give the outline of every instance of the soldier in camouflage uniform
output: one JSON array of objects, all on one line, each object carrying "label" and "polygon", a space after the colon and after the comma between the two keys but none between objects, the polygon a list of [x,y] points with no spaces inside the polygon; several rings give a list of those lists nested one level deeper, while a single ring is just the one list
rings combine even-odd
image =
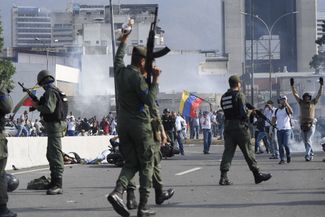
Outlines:
[{"label": "soldier in camouflage uniform", "polygon": [[117,129],[120,140],[120,150],[125,159],[125,163],[121,171],[114,190],[109,195],[107,199],[112,205],[116,212],[122,216],[129,216],[130,214],[123,200],[123,193],[127,186],[130,180],[134,177],[135,173],[139,171],[140,185],[139,191],[140,193],[140,199],[138,209],[138,216],[146,216],[156,214],[147,205],[147,203],[152,183],[154,152],[153,144],[154,144],[149,107],[154,105],[158,90],[158,78],[161,71],[157,68],[153,70],[153,81],[149,88],[142,74],[145,70],[145,61],[146,49],[139,47],[134,47],[132,52],[131,65],[125,66],[123,59],[126,48],[127,35],[123,35],[121,42],[116,54],[114,65],[115,75],[115,80],[118,92],[118,106],[119,110],[117,115],[118,123]]},{"label": "soldier in camouflage uniform", "polygon": [[238,145],[241,150],[250,169],[253,173],[256,185],[261,182],[269,180],[271,178],[271,174],[265,174],[260,172],[256,162],[253,147],[251,143],[251,138],[248,126],[248,117],[247,112],[245,108],[245,97],[240,90],[241,85],[240,80],[238,76],[230,76],[229,81],[230,89],[222,96],[221,101],[221,106],[224,112],[225,118],[224,138],[225,142],[224,146],[225,146],[220,167],[221,175],[219,183],[221,185],[230,185],[233,183],[228,179],[227,172],[229,171],[230,167],[237,145]]},{"label": "soldier in camouflage uniform", "polygon": [[[164,129],[159,113],[158,106],[156,105],[152,108],[150,108],[150,112],[152,120],[151,121],[152,128],[154,135],[153,134],[155,143],[153,144],[154,152],[154,165],[152,181],[153,181],[153,187],[155,190],[155,201],[157,205],[161,205],[164,201],[170,199],[174,194],[174,189],[171,188],[163,191],[163,184],[161,176],[161,166],[160,164],[162,157],[160,150],[161,145],[165,145],[167,142],[167,136]],[[130,181],[127,190],[127,205],[128,209],[135,209],[137,206],[136,197],[135,199],[134,191],[136,187],[133,181]]]},{"label": "soldier in camouflage uniform", "polygon": [[47,191],[47,194],[50,195],[62,194],[62,180],[64,168],[64,165],[62,149],[61,139],[65,134],[67,125],[65,121],[58,119],[58,100],[60,100],[58,97],[58,89],[54,85],[55,78],[51,76],[47,70],[43,70],[38,73],[37,79],[38,85],[40,85],[45,91],[39,102],[40,103],[33,101],[32,107],[40,111],[41,115],[44,120],[46,129],[48,136],[47,154],[46,155],[49,162],[50,170],[51,174],[51,182]]},{"label": "soldier in camouflage uniform", "polygon": [[12,105],[12,101],[8,93],[7,94],[7,90],[1,89],[0,92],[0,217],[15,217],[18,215],[7,208],[8,197],[7,190],[7,182],[5,170],[8,155],[7,142],[8,142],[3,131],[4,131],[5,125],[5,116],[6,114],[11,112]]}]

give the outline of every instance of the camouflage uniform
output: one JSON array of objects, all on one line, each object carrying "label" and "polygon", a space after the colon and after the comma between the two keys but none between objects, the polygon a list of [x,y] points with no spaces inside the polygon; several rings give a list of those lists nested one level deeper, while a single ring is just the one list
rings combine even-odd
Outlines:
[{"label": "camouflage uniform", "polygon": [[50,169],[51,175],[51,183],[47,192],[47,194],[53,195],[54,194],[62,194],[62,180],[64,168],[63,154],[62,149],[61,139],[65,134],[67,125],[66,121],[62,121],[58,119],[58,110],[59,105],[58,100],[60,100],[58,94],[58,89],[53,85],[54,79],[47,70],[42,70],[38,75],[38,84],[42,86],[45,91],[38,104],[35,108],[41,113],[40,116],[44,119],[46,131],[47,131],[48,137],[47,151],[46,156],[49,162]]},{"label": "camouflage uniform", "polygon": [[[66,130],[66,126],[67,126],[65,121],[45,121],[45,127],[48,135],[47,158],[49,162],[51,174],[51,179],[55,178],[60,177],[62,178],[64,169],[64,164],[63,159],[61,139],[65,134]],[[54,113],[57,105],[57,98],[54,88],[48,87],[42,97],[41,104],[36,109],[41,112],[41,116]]]},{"label": "camouflage uniform", "polygon": [[[162,153],[161,155],[160,149],[162,142],[162,138],[161,134],[162,134],[164,130],[157,105],[155,105],[152,109],[150,106],[150,110],[151,118],[152,118],[151,123],[154,135],[153,134],[155,143],[153,144],[154,154],[154,163],[152,180],[153,182],[153,188],[155,189],[156,203],[156,204],[160,205],[161,204],[166,200],[167,200],[172,197],[174,193],[174,189],[169,189],[165,191],[163,191],[163,184],[161,176],[161,164],[160,164],[162,157]],[[128,186],[127,193],[128,191],[127,198],[127,205],[129,209],[133,209],[137,206],[136,205],[135,197],[133,196],[133,192],[136,188],[134,181],[130,181]]]},{"label": "camouflage uniform", "polygon": [[[223,153],[222,160],[220,165],[221,177],[219,183],[221,185],[229,185],[233,183],[228,179],[227,174],[230,168],[231,164],[237,145],[239,146],[250,169],[253,173],[255,178],[255,183],[257,184],[270,178],[271,176],[270,174],[266,174],[268,178],[264,180],[264,174],[260,173],[255,158],[255,156],[248,125],[248,117],[247,112],[245,108],[245,96],[239,90],[229,89],[221,98],[221,106],[224,112],[225,117],[224,136],[225,143],[224,146],[225,148]],[[229,79],[229,83],[232,88],[232,84],[240,83],[239,77],[235,76],[231,76]]]},{"label": "camouflage uniform", "polygon": [[6,92],[3,90],[1,90],[0,99],[1,100],[0,105],[1,105],[0,112],[0,217],[2,216],[13,217],[17,216],[17,214],[12,212],[13,211],[8,210],[7,205],[8,200],[7,187],[7,183],[6,174],[5,170],[7,162],[8,152],[7,144],[8,142],[3,131],[4,131],[5,125],[5,114],[9,112],[8,111],[4,112],[2,107],[6,107],[11,109],[8,110],[11,110],[12,106],[12,102],[10,97],[9,94],[3,94]]},{"label": "camouflage uniform", "polygon": [[125,66],[123,59],[125,54],[126,44],[122,42],[117,51],[114,64],[115,70],[115,80],[118,93],[118,107],[119,109],[117,117],[118,123],[117,129],[120,140],[120,150],[125,160],[125,164],[123,166],[116,184],[115,190],[107,198],[117,212],[123,216],[128,216],[129,214],[121,197],[130,180],[134,177],[135,173],[139,171],[140,185],[140,204],[146,205],[152,184],[154,149],[152,144],[154,144],[149,108],[150,106],[154,105],[158,89],[158,83],[152,83],[149,88],[144,78],[137,67],[132,65]]}]

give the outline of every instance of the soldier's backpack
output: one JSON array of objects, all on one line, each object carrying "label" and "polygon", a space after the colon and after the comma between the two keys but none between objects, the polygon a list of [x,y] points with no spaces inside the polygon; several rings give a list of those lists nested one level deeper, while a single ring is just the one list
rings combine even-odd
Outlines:
[{"label": "soldier's backpack", "polygon": [[58,101],[58,109],[57,114],[58,120],[65,121],[68,113],[68,99],[65,93],[60,90],[57,88],[55,88],[57,96],[59,100]]},{"label": "soldier's backpack", "polygon": [[[58,100],[57,102],[57,106],[53,114],[45,114],[43,115],[44,119],[46,122],[55,121],[65,121],[68,113],[68,100],[66,94],[60,90],[56,87],[53,87],[54,92],[56,95]],[[43,95],[40,99],[40,103],[43,104],[45,101],[45,99]]]},{"label": "soldier's backpack", "polygon": [[44,190],[48,189],[48,188],[50,184],[50,180],[51,182],[50,178],[48,178],[44,176],[41,177],[33,180],[31,180],[27,185],[27,189],[30,190]]},{"label": "soldier's backpack", "polygon": [[[166,158],[169,157],[173,157],[175,153],[175,151],[172,145],[171,145],[167,143],[167,145],[166,143],[163,147],[162,145],[160,149],[162,156],[162,157]],[[177,152],[176,154],[178,154]]]}]

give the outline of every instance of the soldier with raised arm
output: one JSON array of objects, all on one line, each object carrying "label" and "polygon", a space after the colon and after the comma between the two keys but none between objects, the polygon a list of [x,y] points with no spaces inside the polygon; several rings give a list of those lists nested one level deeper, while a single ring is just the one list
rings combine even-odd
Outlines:
[{"label": "soldier with raised arm", "polygon": [[140,199],[138,207],[138,212],[137,216],[146,216],[155,214],[147,205],[149,195],[152,184],[154,151],[153,146],[154,142],[149,108],[153,106],[158,92],[158,79],[161,71],[157,68],[153,68],[153,79],[150,88],[142,75],[145,70],[145,64],[146,48],[137,46],[132,49],[131,65],[125,66],[123,59],[125,54],[128,35],[122,35],[121,42],[116,54],[114,65],[115,75],[115,80],[118,92],[118,105],[119,109],[117,117],[118,123],[117,129],[120,140],[120,151],[126,161],[121,171],[114,190],[109,195],[107,199],[112,205],[116,212],[122,216],[129,216],[130,214],[123,200],[123,193],[127,188],[129,182],[134,176],[136,172],[139,172],[140,186],[139,190],[140,194]]}]

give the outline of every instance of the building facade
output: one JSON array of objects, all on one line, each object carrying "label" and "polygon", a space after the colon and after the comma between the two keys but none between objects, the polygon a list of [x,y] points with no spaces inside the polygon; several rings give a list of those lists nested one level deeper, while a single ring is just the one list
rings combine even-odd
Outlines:
[{"label": "building facade", "polygon": [[225,11],[224,15],[225,35],[225,51],[229,56],[229,72],[240,74],[255,72],[275,72],[287,70],[291,72],[302,71],[302,72],[311,71],[309,67],[309,62],[311,58],[316,52],[315,40],[316,32],[316,0],[266,0],[262,1],[254,0],[224,0],[223,2]]},{"label": "building facade", "polygon": [[325,33],[325,32],[322,31],[322,29],[321,25],[324,24],[325,20],[325,11],[319,11],[321,12],[317,12],[317,38],[321,38]]},{"label": "building facade", "polygon": [[46,47],[51,46],[52,34],[51,18],[50,13],[46,10],[41,9],[36,7],[20,7],[14,6],[12,9],[12,18],[11,16],[12,24],[12,47]]}]

